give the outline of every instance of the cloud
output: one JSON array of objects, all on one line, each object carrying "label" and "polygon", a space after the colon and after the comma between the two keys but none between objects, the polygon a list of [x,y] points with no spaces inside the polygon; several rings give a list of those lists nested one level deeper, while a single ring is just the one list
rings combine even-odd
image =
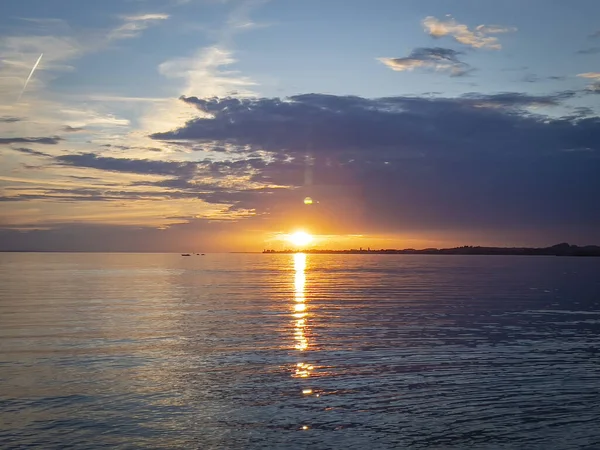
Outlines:
[{"label": "cloud", "polygon": [[[271,98],[252,99],[218,98],[201,99],[194,97],[183,97],[181,101],[195,106],[203,115],[174,131],[153,134],[151,138],[170,141],[187,140],[208,143],[221,143],[237,146],[238,151],[272,150],[304,153],[309,145],[324,152],[351,151],[355,148],[368,148],[375,152],[381,143],[382,148],[390,148],[400,142],[406,143],[420,128],[412,129],[410,125],[419,121],[424,129],[438,130],[454,134],[459,130],[448,126],[445,121],[452,123],[454,114],[472,116],[473,124],[490,117],[504,120],[508,117],[494,110],[501,109],[519,109],[541,105],[555,105],[574,94],[566,92],[547,96],[534,96],[518,93],[503,93],[492,95],[471,94],[455,99],[442,98],[430,99],[415,97],[393,97],[378,99],[368,99],[359,97],[310,94],[294,96],[287,99]],[[421,144],[431,139],[429,131],[422,138]],[[470,129],[469,134],[478,132]],[[528,122],[537,125],[536,121]]]},{"label": "cloud", "polygon": [[141,159],[134,159],[107,157],[99,156],[93,153],[81,153],[77,154],[62,155],[55,157],[55,161],[61,165],[96,169],[108,171],[152,175],[175,175],[185,177],[190,177],[194,175],[197,167],[196,163],[188,162],[164,161]]},{"label": "cloud", "polygon": [[458,23],[455,19],[451,18],[444,20],[440,20],[432,16],[427,16],[422,23],[426,32],[432,37],[439,38],[446,36],[450,36],[459,43],[475,48],[482,48],[494,50],[502,49],[498,38],[490,35],[513,32],[518,30],[513,27],[507,27],[496,25],[479,25],[474,30],[470,30],[467,25]]},{"label": "cloud", "polygon": [[590,72],[586,73],[582,73],[577,75],[579,77],[587,79],[592,80],[592,81],[586,88],[587,91],[591,93],[600,93],[600,72]]},{"label": "cloud", "polygon": [[476,32],[483,34],[495,34],[515,32],[517,31],[516,27],[509,27],[497,25],[480,25],[476,27]]},{"label": "cloud", "polygon": [[535,74],[526,74],[519,80],[521,81],[531,83],[541,82],[550,80],[555,81],[562,81],[568,78],[565,76],[560,75],[554,76],[542,76],[542,77]]},{"label": "cloud", "polygon": [[561,104],[566,100],[576,96],[575,91],[564,91],[560,93],[551,95],[534,95],[512,92],[485,95],[476,93],[470,93],[464,94],[460,97],[465,100],[470,101],[472,106],[479,107],[525,108],[557,106]]},{"label": "cloud", "polygon": [[50,145],[55,145],[64,139],[57,137],[26,137],[28,138],[20,137],[15,137],[13,138],[0,138],[0,145],[5,145],[23,143],[32,143]]},{"label": "cloud", "polygon": [[62,131],[70,133],[83,131],[85,130],[85,127],[74,127],[67,125],[62,128]]},{"label": "cloud", "polygon": [[[252,10],[265,2],[258,0],[245,0],[237,3],[228,15],[226,22],[215,34],[213,44],[198,49],[186,56],[170,59],[160,64],[158,69],[160,74],[171,79],[179,80],[180,85],[174,88],[183,95],[218,96],[236,95],[242,97],[247,97],[256,95],[254,88],[257,84],[254,80],[233,68],[237,61],[235,57],[235,39],[240,33],[244,33],[257,28],[253,23],[250,17]],[[174,99],[170,101],[156,105],[140,119],[141,127],[146,130],[168,129],[183,121],[193,119],[188,107]]]},{"label": "cloud", "polygon": [[250,87],[257,85],[254,81],[229,67],[237,62],[234,56],[234,40],[237,35],[256,28],[256,24],[250,19],[250,12],[266,1],[241,1],[229,14],[226,23],[217,34],[214,44],[199,49],[190,56],[177,58],[163,62],[159,67],[159,72],[166,77],[183,79],[184,83],[182,90],[182,95],[219,96],[231,95],[234,90],[237,96],[251,96],[255,94]]},{"label": "cloud", "polygon": [[19,122],[23,119],[17,117],[3,116],[5,117],[0,117],[0,123],[14,123]]},{"label": "cloud", "polygon": [[583,73],[576,75],[579,77],[590,79],[600,79],[600,72],[589,72],[587,73]]},{"label": "cloud", "polygon": [[0,53],[2,60],[0,67],[0,99],[13,97],[9,104],[14,102],[35,62],[43,53],[43,58],[28,88],[29,91],[39,91],[57,72],[74,70],[68,62],[87,54],[105,50],[116,41],[135,37],[153,24],[166,20],[170,16],[163,14],[142,14],[122,17],[118,26],[110,29],[73,30],[66,21],[55,19],[25,19],[18,34],[0,36]]},{"label": "cloud", "polygon": [[72,70],[67,61],[82,55],[84,51],[82,44],[72,36],[32,34],[28,35],[0,36],[0,53],[2,57],[2,63],[0,67],[0,98],[6,107],[16,103],[25,81],[30,73],[32,68],[43,52],[44,56],[28,86],[28,96],[31,96],[45,86],[52,73]]},{"label": "cloud", "polygon": [[411,71],[419,68],[430,69],[441,72],[446,72],[453,76],[462,76],[468,73],[471,69],[469,65],[459,60],[458,56],[462,53],[450,49],[437,47],[435,48],[417,48],[412,51],[408,57],[396,58],[378,58],[378,60],[393,70],[398,71]]},{"label": "cloud", "polygon": [[12,148],[14,151],[35,156],[40,156],[47,157],[52,156],[48,154],[40,151],[39,151],[28,148],[23,147],[20,147],[16,148]]},{"label": "cloud", "polygon": [[[0,135],[30,135],[50,135],[63,132],[66,124],[72,127],[80,127],[92,124],[103,125],[105,134],[111,134],[113,128],[130,123],[106,113],[106,105],[94,105],[103,111],[94,111],[88,102],[81,102],[63,93],[53,94],[51,82],[62,73],[75,70],[73,64],[79,57],[107,49],[114,43],[106,36],[111,33],[111,29],[79,29],[70,27],[67,22],[57,19],[25,19],[20,21],[16,32],[0,36],[0,53],[1,57],[0,72],[0,116],[5,116],[23,119],[6,121],[0,119]],[[33,75],[22,98],[19,95],[29,74],[42,53],[43,57]],[[6,124],[12,124],[9,128]]]},{"label": "cloud", "polygon": [[[413,232],[437,229],[446,233],[462,230],[486,230],[504,235],[537,227],[544,236],[558,236],[560,230],[577,228],[590,239],[600,238],[600,213],[595,205],[600,189],[600,180],[592,174],[600,169],[600,118],[577,115],[557,119],[531,113],[528,108],[561,106],[576,94],[567,92],[538,97],[522,93],[470,94],[456,98],[391,97],[375,99],[317,94],[298,95],[285,99],[269,98],[247,99],[203,99],[191,97],[181,99],[199,109],[199,117],[176,130],[152,135],[154,139],[227,145],[240,156],[236,175],[252,174],[252,180],[260,184],[287,187],[267,194],[244,190],[233,190],[215,193],[213,199],[267,215],[276,224],[306,220],[301,200],[304,194],[318,200],[313,226],[335,233]],[[249,168],[243,165],[256,152],[265,152]],[[307,153],[311,160],[312,183],[306,181]]]},{"label": "cloud", "polygon": [[600,94],[600,82],[594,82],[587,86],[586,89],[589,93],[598,94]]},{"label": "cloud", "polygon": [[108,36],[108,40],[116,40],[133,38],[138,36],[142,31],[159,22],[169,19],[169,15],[165,14],[147,13],[148,14],[143,14],[127,16],[122,17],[123,24],[111,31]]},{"label": "cloud", "polygon": [[150,13],[146,14],[124,16],[124,20],[128,22],[143,22],[157,20],[165,20],[169,19],[169,15],[165,14],[155,13]]},{"label": "cloud", "polygon": [[582,54],[587,55],[596,54],[600,53],[600,47],[591,47],[593,48],[583,49],[576,52],[578,54]]},{"label": "cloud", "polygon": [[[600,188],[600,118],[578,113],[568,117],[550,117],[529,112],[530,106],[562,107],[575,94],[568,92],[538,96],[512,92],[489,95],[474,93],[455,98],[402,96],[371,99],[363,97],[307,94],[284,98],[209,98],[185,97],[180,101],[197,110],[197,118],[174,131],[152,135],[153,139],[214,145],[227,148],[235,160],[205,159],[197,161],[150,160],[108,157],[89,153],[54,157],[55,164],[86,169],[148,177],[132,179],[129,187],[68,192],[55,189],[20,191],[9,194],[38,207],[47,197],[61,197],[60,202],[80,204],[85,196],[99,205],[134,205],[143,201],[153,201],[152,205],[172,205],[177,202],[193,202],[192,211],[202,205],[214,205],[211,220],[235,216],[236,224],[219,225],[228,238],[252,235],[256,244],[258,230],[278,231],[304,225],[314,233],[411,236],[426,239],[450,240],[454,243],[547,244],[567,239],[583,244],[600,240],[600,212],[596,206]],[[190,219],[180,212],[181,221],[191,221],[188,225],[172,225],[172,232],[161,236],[144,227],[137,235],[119,229],[102,228],[116,247],[148,250],[176,244],[165,236],[199,236],[216,243],[216,229],[205,229],[206,221]],[[73,226],[52,223],[53,231],[31,233],[27,242],[6,231],[0,243],[57,243],[63,230],[73,230]],[[307,195],[316,201],[308,210],[302,200]],[[13,227],[28,225],[13,219]],[[221,248],[231,248],[231,244],[221,243]],[[98,235],[87,228],[87,236]],[[155,222],[170,223],[163,217]],[[308,183],[307,170],[312,172]]]},{"label": "cloud", "polygon": [[[96,201],[108,202],[130,200],[130,201],[141,200],[159,201],[169,199],[175,199],[198,198],[198,194],[189,192],[157,191],[142,191],[124,188],[118,189],[108,189],[74,188],[70,189],[60,188],[50,188],[48,189],[32,188],[16,195],[0,196],[0,201],[6,202],[25,201],[34,201],[38,200],[67,202]],[[144,184],[137,183],[132,186],[138,186]],[[217,188],[210,186],[212,191]]]},{"label": "cloud", "polygon": [[254,94],[248,88],[257,84],[250,79],[233,70],[223,70],[222,68],[232,65],[236,62],[231,51],[219,46],[214,46],[201,49],[191,57],[174,59],[163,63],[159,66],[159,72],[163,75],[170,78],[180,78],[186,81],[184,92],[188,96],[192,91],[202,96],[225,96],[235,90],[238,96],[248,96]]}]

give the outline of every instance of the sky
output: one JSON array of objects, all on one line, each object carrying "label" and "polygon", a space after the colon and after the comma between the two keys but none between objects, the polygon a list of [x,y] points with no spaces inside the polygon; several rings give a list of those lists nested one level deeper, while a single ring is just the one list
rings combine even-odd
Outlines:
[{"label": "sky", "polygon": [[420,248],[464,245],[545,246],[564,241],[580,245],[600,243],[600,3],[596,0],[566,2],[498,0],[106,0],[98,3],[75,0],[3,0],[0,18],[0,250],[55,251],[256,251],[289,247],[285,236],[300,229],[313,235],[315,248]]}]

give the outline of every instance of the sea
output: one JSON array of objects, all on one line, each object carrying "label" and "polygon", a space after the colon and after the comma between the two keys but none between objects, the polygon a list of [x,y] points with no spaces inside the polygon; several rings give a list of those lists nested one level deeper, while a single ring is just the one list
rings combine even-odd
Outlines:
[{"label": "sea", "polygon": [[600,449],[600,258],[521,256],[259,254],[148,254],[0,253],[0,449],[339,449]]}]

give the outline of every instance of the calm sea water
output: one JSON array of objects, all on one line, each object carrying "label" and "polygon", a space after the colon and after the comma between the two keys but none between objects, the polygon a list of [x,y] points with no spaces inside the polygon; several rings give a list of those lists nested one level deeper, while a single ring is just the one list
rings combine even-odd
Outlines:
[{"label": "calm sea water", "polygon": [[0,448],[271,448],[600,449],[600,258],[373,255],[297,255],[215,254],[188,257],[166,254],[0,254]]}]

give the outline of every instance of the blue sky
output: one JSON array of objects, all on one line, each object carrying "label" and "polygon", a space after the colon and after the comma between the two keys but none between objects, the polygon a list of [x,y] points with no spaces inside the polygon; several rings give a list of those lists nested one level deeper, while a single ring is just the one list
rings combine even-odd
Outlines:
[{"label": "blue sky", "polygon": [[[479,1],[452,2],[440,1],[328,1],[285,1],[255,2],[244,5],[231,1],[158,2],[154,1],[112,1],[95,3],[58,0],[52,1],[7,1],[0,24],[4,34],[23,35],[47,32],[59,35],[93,39],[94,33],[107,33],[123,24],[121,17],[149,14],[165,14],[169,19],[150,21],[135,38],[125,39],[69,61],[76,70],[59,75],[50,86],[60,91],[109,92],[126,95],[147,96],[150,91],[164,95],[176,94],[177,86],[170,86],[157,69],[160,64],[174,58],[188,57],[201,48],[218,44],[230,50],[237,61],[233,68],[258,83],[256,91],[262,95],[271,96],[310,92],[379,96],[438,91],[457,94],[474,90],[489,92],[527,89],[541,92],[581,87],[584,81],[575,76],[580,73],[594,71],[598,63],[598,54],[582,55],[575,52],[600,45],[588,36],[597,31],[600,6],[595,1],[577,1],[577,8],[564,2],[549,5],[547,1],[507,2]],[[377,57],[405,57],[414,47],[441,46],[465,51],[464,59],[477,70],[466,79],[451,79],[417,71],[400,74],[391,72],[376,62]],[[482,24],[494,24],[517,28],[515,32],[498,35],[502,50],[475,50],[447,38],[433,39],[423,31],[422,20],[429,15],[443,20],[449,13],[458,22],[472,28]],[[526,76],[564,76],[566,80],[548,80],[538,83],[527,83],[521,80]],[[22,19],[60,19],[55,24],[32,22]]]},{"label": "blue sky", "polygon": [[[243,120],[218,107],[217,118],[204,110],[205,104],[184,99],[230,98],[247,101],[248,110],[260,115],[250,119],[277,128],[279,117],[302,122],[304,117],[259,100],[318,93],[318,104],[354,106],[342,99],[352,95],[366,100],[393,96],[407,114],[398,118],[397,128],[426,112],[425,105],[436,104],[435,118],[450,105],[503,112],[502,120],[516,116],[525,121],[534,115],[540,125],[553,120],[557,130],[570,126],[582,132],[561,134],[565,147],[553,150],[586,154],[596,165],[597,151],[584,136],[596,136],[600,85],[600,4],[593,0],[568,2],[528,1],[374,1],[146,0],[87,2],[72,0],[6,0],[0,16],[0,133],[0,186],[5,216],[0,223],[7,233],[35,231],[43,242],[43,231],[91,227],[139,227],[167,231],[202,221],[225,220],[235,233],[248,235],[250,229],[260,229],[261,236],[287,232],[294,224],[276,221],[262,201],[214,200],[217,190],[229,189],[246,196],[261,189],[273,189],[284,198],[299,187],[265,180],[266,168],[251,162],[246,173],[230,166],[257,158],[271,165],[280,159],[295,164],[294,147],[319,147],[320,142],[281,142],[282,148],[271,148],[272,136],[263,141],[244,128],[245,135],[222,135],[205,127],[189,126],[185,122],[223,118]],[[400,243],[413,239],[419,221],[408,227],[382,216],[383,228],[364,223],[350,233]],[[163,166],[144,166],[151,171],[124,169],[123,162],[196,163],[195,177],[185,176],[190,185],[169,186]],[[460,220],[453,231],[433,229],[423,213],[424,232],[415,237],[419,242],[440,243],[469,239]],[[530,243],[535,219],[493,242]],[[595,239],[593,218],[584,214],[571,233],[574,240]],[[562,198],[566,206],[597,194],[591,182],[577,191],[577,199]],[[433,191],[428,208],[441,211],[433,193],[446,167],[426,186]],[[206,162],[230,164],[228,173],[200,170]],[[478,145],[487,148],[491,139],[509,139],[491,129]],[[385,149],[408,147],[405,135],[385,144]],[[302,97],[295,103],[309,109],[317,106],[317,97]],[[538,239],[548,241],[566,233],[566,224]],[[323,164],[351,160],[348,154],[337,153]],[[316,217],[304,226],[323,229],[324,217]],[[207,187],[195,197],[192,186],[217,185],[213,192]],[[413,154],[428,154],[421,141],[414,144]],[[381,162],[393,166],[401,150]],[[351,232],[333,229],[323,230],[324,235]],[[465,164],[478,164],[472,156],[463,155]],[[544,168],[547,158],[530,162]],[[350,110],[339,111],[351,124]],[[44,143],[43,138],[57,138],[55,145]],[[467,145],[446,141],[447,148]],[[360,185],[357,189],[368,192],[372,185]],[[42,53],[42,58],[34,73],[30,71]],[[520,224],[518,210],[509,214]],[[361,141],[366,155],[370,141]],[[92,159],[76,159],[82,155],[95,155]],[[355,186],[360,174],[352,172]],[[422,103],[406,103],[412,97]],[[436,122],[432,116],[423,126]],[[381,108],[382,102],[367,107]],[[433,159],[426,164],[441,164]]]}]

